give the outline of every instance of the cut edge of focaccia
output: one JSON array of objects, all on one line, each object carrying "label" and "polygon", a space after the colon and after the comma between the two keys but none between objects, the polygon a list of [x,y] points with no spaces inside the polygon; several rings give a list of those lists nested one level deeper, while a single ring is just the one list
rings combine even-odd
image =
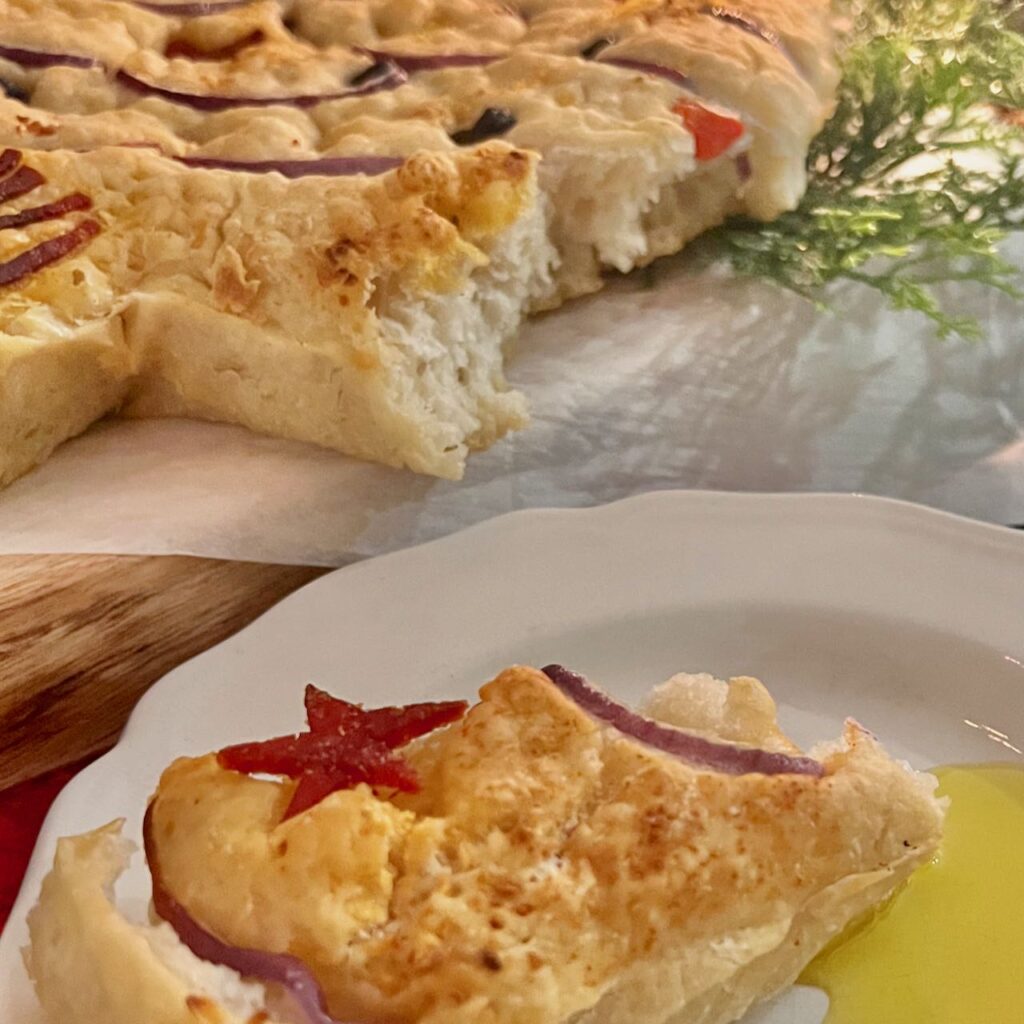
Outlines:
[{"label": "cut edge of focaccia", "polygon": [[33,337],[0,335],[0,488],[7,485],[48,458],[66,439],[78,435],[125,400],[131,359],[121,337],[119,320],[111,323],[76,332],[75,336],[43,342]]},{"label": "cut edge of focaccia", "polygon": [[[820,784],[827,789],[831,775],[848,773],[830,817],[852,815],[849,831],[864,838],[863,865],[808,894],[791,915],[765,906],[761,923],[729,924],[717,936],[661,945],[654,955],[632,959],[606,981],[584,991],[557,991],[557,981],[543,975],[551,1012],[532,1019],[602,1024],[629,1019],[637,1024],[727,1024],[738,1019],[749,1006],[786,988],[811,958],[851,921],[883,900],[935,852],[941,833],[942,807],[933,794],[935,780],[890,760],[862,729],[849,724],[842,742],[814,750],[831,772]],[[88,834],[59,840],[55,864],[29,917],[31,944],[24,957],[40,998],[53,1019],[64,1024],[135,1024],[141,1017],[159,1024],[243,1024],[265,1011],[276,1020],[263,987],[196,959],[176,938],[168,925],[128,921],[114,904],[113,885],[130,857],[132,845],[120,836],[121,823],[116,822]],[[796,749],[778,729],[772,700],[756,680],[741,678],[725,684],[706,676],[679,676],[661,689],[647,706],[670,722],[710,738],[737,743],[743,736],[769,750],[792,752]],[[538,672],[519,667],[507,670],[482,691],[484,713],[465,727],[481,731],[480,743],[495,739],[486,720],[498,708],[540,704],[537,715],[557,714],[558,698],[548,701]],[[449,935],[445,954],[421,980],[431,993],[444,988],[447,980],[509,994],[531,983],[516,973],[513,956],[505,957],[502,975],[468,967],[448,945],[459,940]],[[335,795],[292,821],[273,845],[288,837],[310,852],[309,829],[341,825],[339,815],[358,814],[371,795],[353,791]],[[429,786],[433,772],[475,771],[474,762],[440,756],[452,741],[450,730],[421,749],[421,775]],[[659,755],[624,739],[604,771],[630,768],[643,774]],[[165,774],[160,790],[191,778],[196,782],[218,771],[209,758],[179,760]],[[792,796],[792,777],[751,779],[755,802],[777,784]],[[237,821],[237,789],[268,784],[243,779],[229,786],[225,822]],[[570,712],[556,732],[574,750],[578,737]],[[583,940],[584,932],[566,921],[568,947]],[[456,1008],[442,1003],[428,1020],[443,1019]],[[900,851],[868,864],[882,844]],[[503,1019],[471,1000],[484,1020]],[[493,790],[503,805],[515,797]],[[548,785],[545,764],[536,784]],[[485,818],[505,812],[488,806]],[[259,797],[270,800],[280,813],[280,799]],[[873,835],[884,821],[884,835]]]},{"label": "cut edge of focaccia", "polygon": [[[548,290],[554,254],[547,237],[545,211],[536,186],[536,156],[497,142],[469,152],[419,153],[381,177],[283,179],[276,175],[186,169],[146,150],[107,149],[81,154],[59,151],[25,153],[25,162],[47,180],[19,202],[18,209],[82,192],[94,202],[88,216],[102,229],[76,251],[0,294],[0,482],[8,482],[46,458],[56,446],[108,412],[139,416],[188,416],[237,423],[267,434],[316,443],[359,457],[447,478],[461,477],[468,450],[482,448],[526,422],[525,400],[504,382],[502,348],[535,296]],[[60,229],[47,223],[29,227],[29,242],[52,236]],[[65,230],[83,218],[74,213],[59,220]]]}]

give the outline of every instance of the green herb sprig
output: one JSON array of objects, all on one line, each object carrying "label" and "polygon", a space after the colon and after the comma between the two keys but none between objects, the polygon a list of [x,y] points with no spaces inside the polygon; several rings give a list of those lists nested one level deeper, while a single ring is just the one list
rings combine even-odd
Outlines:
[{"label": "green herb sprig", "polygon": [[978,323],[943,310],[933,286],[950,281],[974,281],[1020,298],[1021,271],[999,255],[998,243],[1024,222],[1024,128],[997,117],[993,106],[1024,109],[1024,37],[1010,27],[1011,8],[994,0],[854,0],[843,58],[843,73],[835,113],[810,148],[808,189],[799,207],[768,225],[739,219],[718,230],[716,242],[737,271],[777,282],[824,306],[823,287],[839,279],[856,280],[881,292],[895,309],[918,311],[933,320],[940,336],[978,337]]}]

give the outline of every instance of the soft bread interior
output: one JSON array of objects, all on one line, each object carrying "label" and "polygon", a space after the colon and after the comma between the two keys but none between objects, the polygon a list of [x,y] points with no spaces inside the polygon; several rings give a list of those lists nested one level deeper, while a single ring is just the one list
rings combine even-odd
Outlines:
[{"label": "soft bread interior", "polygon": [[60,443],[80,433],[121,403],[127,391],[132,362],[123,341],[120,320],[116,317],[105,323],[87,325],[63,338],[47,341],[31,337],[0,334],[0,488],[11,482],[47,458]]},{"label": "soft bread interior", "polygon": [[122,414],[133,417],[184,416],[237,423],[264,433],[319,444],[348,454],[447,478],[460,478],[470,449],[483,448],[528,421],[524,396],[507,388],[503,370],[503,346],[517,328],[526,305],[549,288],[553,253],[547,240],[543,212],[538,203],[494,239],[485,264],[474,270],[456,292],[413,294],[399,287],[376,297],[374,310],[381,340],[364,364],[339,355],[328,346],[303,344],[283,330],[253,324],[171,293],[140,294],[129,309],[126,324],[142,370]]},{"label": "soft bread interior", "polygon": [[679,249],[692,238],[723,221],[726,215],[737,207],[742,185],[731,157],[718,158],[710,167],[695,167],[690,137],[652,119],[645,132],[643,124],[600,132],[561,132],[564,142],[549,142],[539,171],[542,187],[551,200],[550,236],[560,256],[555,289],[534,306],[549,309],[570,298],[599,290],[607,270],[629,271]]}]

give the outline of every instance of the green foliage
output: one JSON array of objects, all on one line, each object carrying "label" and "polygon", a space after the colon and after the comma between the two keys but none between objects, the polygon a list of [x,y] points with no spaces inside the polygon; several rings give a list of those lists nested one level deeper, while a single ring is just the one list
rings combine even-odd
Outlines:
[{"label": "green foliage", "polygon": [[1024,108],[1024,37],[1007,26],[1008,7],[993,0],[859,0],[846,9],[850,26],[844,52],[844,72],[834,115],[810,147],[808,190],[798,209],[767,225],[737,219],[717,232],[717,242],[737,271],[772,280],[821,304],[824,286],[838,279],[855,279],[880,291],[895,309],[916,310],[933,319],[940,335],[977,336],[978,324],[943,310],[932,287],[946,281],[975,281],[1019,297],[1020,270],[1000,257],[997,244],[1024,221],[1024,128],[998,118],[992,104]]}]

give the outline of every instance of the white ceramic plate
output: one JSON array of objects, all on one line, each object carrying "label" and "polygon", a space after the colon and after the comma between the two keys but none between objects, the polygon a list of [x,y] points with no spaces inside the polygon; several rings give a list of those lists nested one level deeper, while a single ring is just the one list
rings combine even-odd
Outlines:
[{"label": "white ceramic plate", "polygon": [[[800,743],[836,735],[845,715],[853,715],[879,734],[892,752],[923,768],[946,762],[1020,758],[1024,743],[1024,535],[908,505],[860,496],[775,496],[663,491],[593,510],[519,512],[424,546],[358,564],[324,577],[284,601],[240,634],[172,672],[142,699],[117,747],[70,783],[47,818],[9,927],[0,940],[0,1000],[6,1024],[37,1020],[18,952],[25,939],[24,920],[58,838],[125,815],[128,835],[138,835],[144,804],[163,766],[175,756],[301,727],[301,686],[310,679],[355,700],[381,704],[468,694],[509,663],[566,663],[630,699],[677,670],[706,670],[721,676],[749,673],[762,677],[781,704],[783,723]],[[755,1017],[760,1023],[819,1024],[824,1003],[819,993],[803,989]],[[145,875],[137,865],[120,888],[131,899],[145,899]]]}]

